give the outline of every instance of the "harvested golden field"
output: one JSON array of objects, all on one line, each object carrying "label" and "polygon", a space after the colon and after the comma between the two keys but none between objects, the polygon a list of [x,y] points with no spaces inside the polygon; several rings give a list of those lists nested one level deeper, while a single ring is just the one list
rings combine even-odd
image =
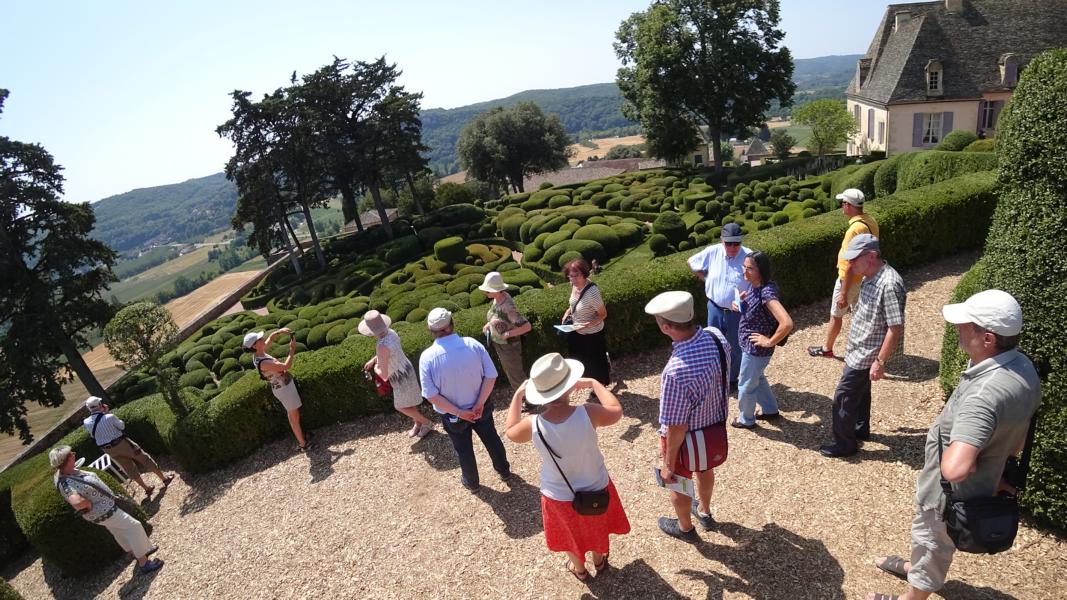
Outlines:
[{"label": "harvested golden field", "polygon": [[572,165],[587,159],[595,154],[602,159],[612,147],[623,145],[644,144],[644,137],[641,135],[632,135],[634,136],[602,138],[590,140],[589,143],[596,145],[596,148],[591,148],[578,144],[573,144],[568,147],[574,149],[576,153],[570,160]]}]

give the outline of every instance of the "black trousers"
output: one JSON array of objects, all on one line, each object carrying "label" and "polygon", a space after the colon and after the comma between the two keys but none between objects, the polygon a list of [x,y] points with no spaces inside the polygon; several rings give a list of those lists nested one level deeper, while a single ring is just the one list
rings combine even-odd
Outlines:
[{"label": "black trousers", "polygon": [[610,381],[610,366],[608,362],[605,333],[602,329],[599,333],[583,334],[576,332],[570,333],[567,338],[568,346],[568,358],[582,362],[585,368],[584,376],[594,379],[607,386]]},{"label": "black trousers", "polygon": [[855,369],[845,366],[834,396],[833,407],[833,434],[835,443],[841,450],[849,452],[856,450],[858,445],[857,432],[868,433],[871,407],[871,392],[870,369]]},{"label": "black trousers", "polygon": [[481,417],[473,423],[461,420],[455,423],[451,421],[452,415],[441,415],[444,429],[450,438],[460,464],[463,484],[473,487],[479,486],[480,480],[476,459],[473,447],[473,434],[477,433],[492,460],[494,469],[503,475],[510,472],[510,467],[502,441],[495,427],[492,400],[487,400]]}]

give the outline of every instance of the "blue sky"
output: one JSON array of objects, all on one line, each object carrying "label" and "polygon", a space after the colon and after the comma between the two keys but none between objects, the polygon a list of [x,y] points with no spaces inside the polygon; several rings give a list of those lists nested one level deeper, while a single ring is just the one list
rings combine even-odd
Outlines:
[{"label": "blue sky", "polygon": [[[368,61],[384,54],[404,71],[401,81],[409,90],[424,92],[423,107],[453,107],[502,97],[527,89],[557,88],[612,81],[619,65],[611,46],[620,21],[649,5],[648,0],[543,1],[527,3],[478,1],[454,2],[411,0],[406,2],[264,1],[96,2],[21,0],[0,7],[0,87],[12,91],[0,119],[0,134],[22,141],[42,143],[65,168],[67,200],[93,201],[132,189],[176,182],[221,171],[232,149],[213,130],[229,117],[229,91],[247,89],[257,96],[287,84],[291,73],[306,74],[338,57]],[[786,32],[785,43],[797,58],[865,52],[887,3],[879,0],[783,0],[781,25]]]}]

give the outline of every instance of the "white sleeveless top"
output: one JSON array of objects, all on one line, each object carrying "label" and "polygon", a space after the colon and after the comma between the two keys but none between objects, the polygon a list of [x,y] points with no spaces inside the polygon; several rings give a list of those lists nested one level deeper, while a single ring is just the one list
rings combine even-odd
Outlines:
[{"label": "white sleeveless top", "polygon": [[569,418],[561,424],[554,424],[540,417],[533,417],[533,442],[542,460],[540,480],[541,493],[550,499],[568,502],[573,500],[574,496],[541,440],[540,432],[558,456],[554,458],[576,491],[591,491],[607,488],[609,477],[599,446],[597,435],[584,406],[578,406]]}]

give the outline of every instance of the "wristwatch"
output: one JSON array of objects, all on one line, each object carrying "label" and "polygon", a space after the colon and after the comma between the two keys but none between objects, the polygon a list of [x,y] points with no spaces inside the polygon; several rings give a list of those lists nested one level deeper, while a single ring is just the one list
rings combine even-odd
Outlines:
[{"label": "wristwatch", "polygon": [[885,367],[885,361],[881,359],[882,358],[876,356],[874,360],[877,363],[881,366]]}]

